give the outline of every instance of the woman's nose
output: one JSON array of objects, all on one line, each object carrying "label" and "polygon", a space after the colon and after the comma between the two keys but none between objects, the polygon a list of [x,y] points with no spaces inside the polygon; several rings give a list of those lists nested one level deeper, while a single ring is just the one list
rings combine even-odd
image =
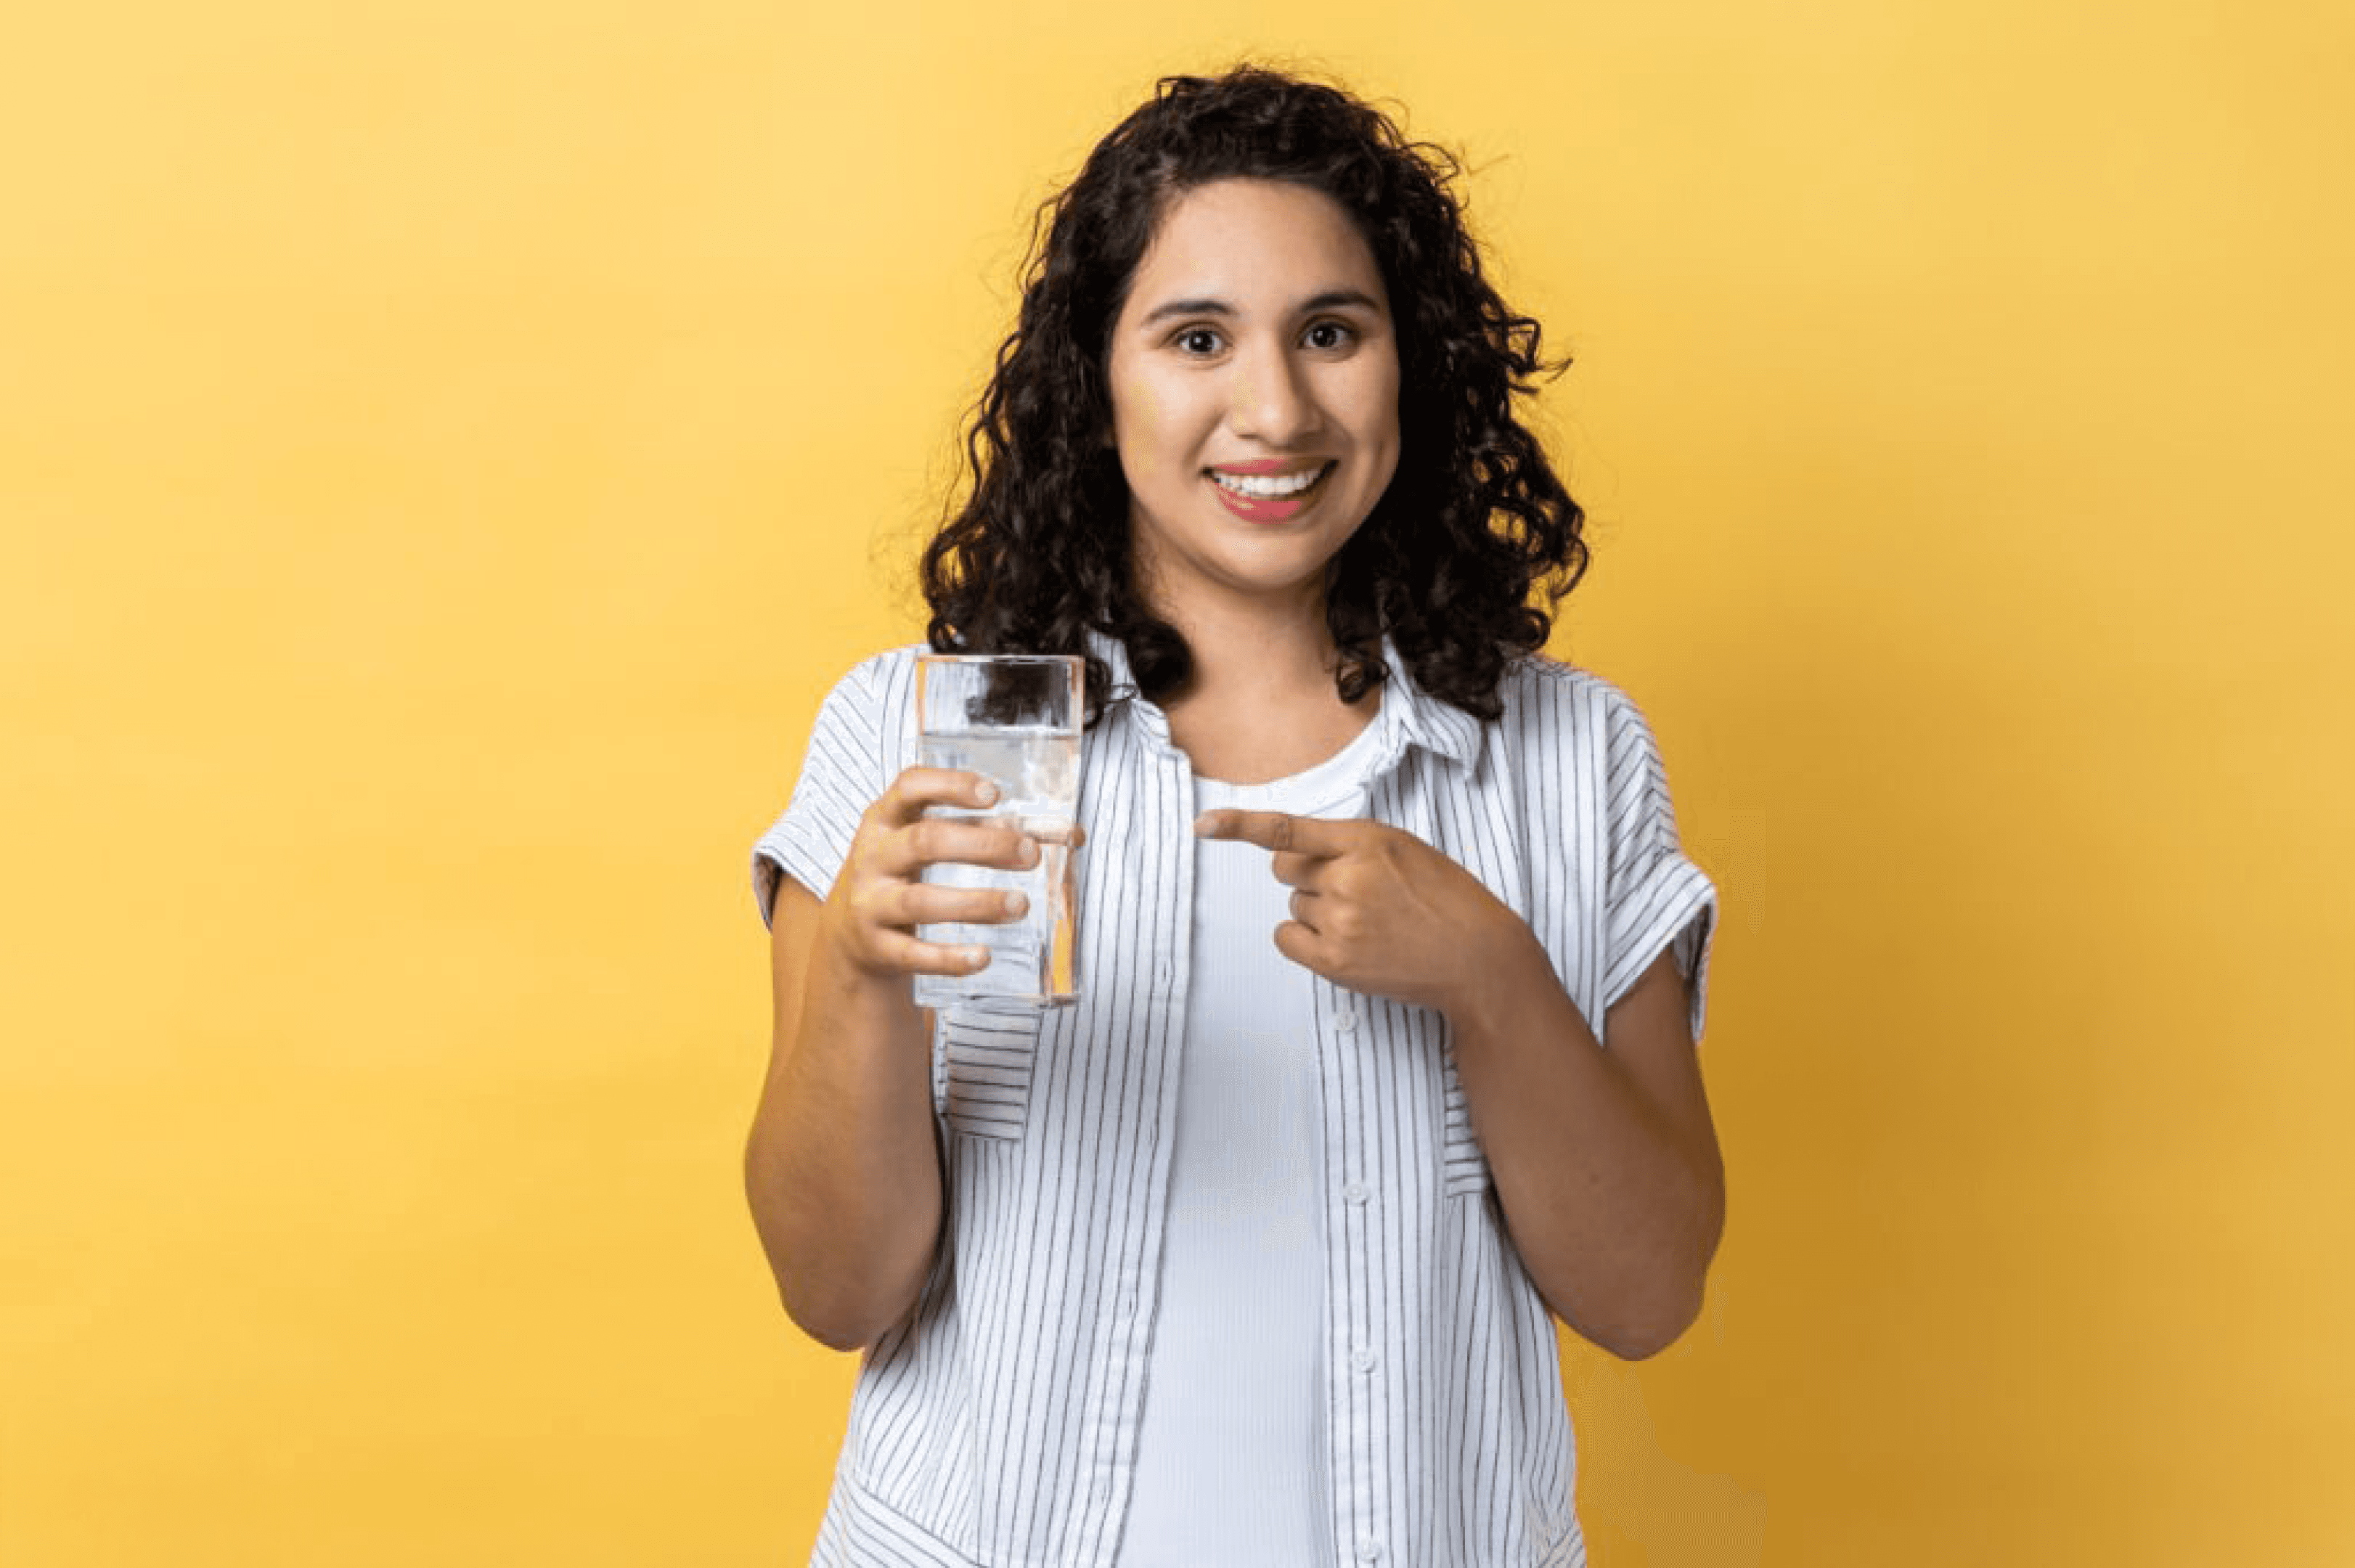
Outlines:
[{"label": "woman's nose", "polygon": [[1322,421],[1313,389],[1292,356],[1280,350],[1271,349],[1241,357],[1237,364],[1229,423],[1235,432],[1276,447],[1291,445],[1315,431]]}]

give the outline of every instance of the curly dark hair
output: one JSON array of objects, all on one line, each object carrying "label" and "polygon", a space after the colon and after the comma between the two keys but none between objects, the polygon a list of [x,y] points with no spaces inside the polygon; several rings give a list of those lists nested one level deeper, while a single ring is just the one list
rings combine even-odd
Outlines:
[{"label": "curly dark hair", "polygon": [[[1017,328],[1004,341],[964,439],[971,488],[924,551],[921,571],[935,652],[1085,653],[1091,629],[1124,643],[1140,692],[1158,701],[1188,685],[1193,659],[1180,633],[1149,611],[1133,581],[1127,487],[1113,448],[1107,364],[1111,332],[1162,212],[1178,193],[1231,177],[1289,181],[1326,193],[1351,214],[1377,261],[1391,301],[1400,363],[1400,465],[1371,513],[1327,568],[1326,618],[1339,652],[1338,694],[1354,703],[1387,677],[1380,643],[1387,635],[1421,688],[1485,721],[1501,714],[1500,683],[1510,662],[1544,645],[1557,604],[1586,570],[1582,514],[1512,408],[1538,374],[1567,366],[1540,359],[1539,323],[1510,309],[1487,280],[1452,186],[1461,167],[1445,150],[1408,141],[1389,117],[1337,89],[1246,64],[1216,78],[1172,77],[1096,146],[1077,177],[1039,211]],[[1109,670],[1088,657],[1088,721],[1111,699]]]}]

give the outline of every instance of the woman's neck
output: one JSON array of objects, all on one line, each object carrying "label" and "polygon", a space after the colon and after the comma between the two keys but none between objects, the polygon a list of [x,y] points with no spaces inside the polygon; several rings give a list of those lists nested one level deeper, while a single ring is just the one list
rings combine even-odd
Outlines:
[{"label": "woman's neck", "polygon": [[1257,783],[1303,771],[1337,752],[1366,725],[1379,703],[1372,695],[1353,705],[1342,702],[1336,683],[1338,654],[1318,605],[1314,613],[1253,614],[1241,608],[1195,605],[1180,615],[1160,611],[1187,640],[1193,669],[1187,685],[1164,704],[1175,741],[1203,776],[1238,784]]},{"label": "woman's neck", "polygon": [[1194,603],[1183,606],[1156,605],[1156,610],[1184,636],[1190,655],[1191,675],[1182,697],[1223,705],[1231,699],[1286,705],[1319,694],[1333,695],[1337,654],[1318,599],[1282,607],[1231,602]]}]

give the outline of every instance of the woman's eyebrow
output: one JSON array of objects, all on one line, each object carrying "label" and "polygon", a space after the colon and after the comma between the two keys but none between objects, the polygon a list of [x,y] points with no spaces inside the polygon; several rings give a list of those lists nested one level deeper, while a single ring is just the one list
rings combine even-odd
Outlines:
[{"label": "woman's eyebrow", "polygon": [[[1232,305],[1217,298],[1201,297],[1168,301],[1152,309],[1140,319],[1139,326],[1149,326],[1167,317],[1191,315],[1235,316],[1238,313]],[[1357,307],[1380,315],[1383,310],[1379,301],[1362,291],[1352,289],[1327,290],[1309,298],[1295,307],[1293,314],[1301,315],[1338,308]]]},{"label": "woman's eyebrow", "polygon": [[1167,317],[1196,315],[1231,316],[1236,314],[1232,306],[1224,302],[1212,298],[1190,298],[1167,302],[1148,312],[1140,321],[1139,325],[1148,326]]},{"label": "woman's eyebrow", "polygon": [[1377,315],[1382,314],[1383,307],[1378,300],[1364,292],[1351,289],[1324,291],[1297,306],[1296,315],[1348,307],[1361,308]]}]

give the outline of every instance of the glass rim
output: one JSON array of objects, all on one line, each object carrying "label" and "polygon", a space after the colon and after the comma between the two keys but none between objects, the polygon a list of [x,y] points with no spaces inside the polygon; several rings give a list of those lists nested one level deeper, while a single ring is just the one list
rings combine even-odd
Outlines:
[{"label": "glass rim", "polygon": [[943,654],[927,652],[917,655],[919,662],[956,663],[1084,663],[1084,656],[1080,655],[1036,654]]}]

